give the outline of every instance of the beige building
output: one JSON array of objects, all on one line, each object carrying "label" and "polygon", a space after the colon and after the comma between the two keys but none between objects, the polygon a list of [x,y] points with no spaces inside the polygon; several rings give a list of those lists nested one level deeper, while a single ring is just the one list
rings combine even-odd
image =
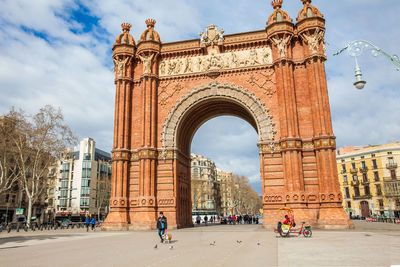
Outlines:
[{"label": "beige building", "polygon": [[192,211],[201,211],[211,213],[219,213],[221,206],[221,201],[219,195],[220,186],[217,177],[217,170],[214,162],[200,155],[191,154],[191,185],[192,207]]},{"label": "beige building", "polygon": [[237,186],[234,181],[232,172],[227,172],[217,169],[217,180],[218,180],[220,184],[221,204],[221,208],[223,215],[223,216],[227,216],[231,214],[237,214],[237,210],[235,208],[233,199],[233,195],[235,191],[235,186]]},{"label": "beige building", "polygon": [[74,215],[83,215],[87,213],[100,215],[100,219],[104,217],[108,208],[108,203],[110,196],[111,174],[111,154],[96,148],[95,140],[89,138],[85,138],[81,141],[78,150],[69,149],[63,153],[62,158],[49,172],[53,174],[52,169],[55,169],[55,188],[49,188],[49,205],[48,212],[53,211],[57,216]]},{"label": "beige building", "polygon": [[400,172],[398,166],[400,162],[400,143],[390,143],[385,145],[352,147],[345,147],[337,150],[337,162],[340,187],[343,195],[343,205],[348,214],[352,216],[367,217],[373,215],[378,215],[391,218],[395,217],[400,218]]}]

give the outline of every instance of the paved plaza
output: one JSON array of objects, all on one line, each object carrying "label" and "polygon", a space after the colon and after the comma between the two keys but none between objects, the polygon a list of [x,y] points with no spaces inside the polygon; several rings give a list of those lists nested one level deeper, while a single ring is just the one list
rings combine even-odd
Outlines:
[{"label": "paved plaza", "polygon": [[173,236],[173,242],[169,244],[160,244],[158,237],[155,232],[106,232],[102,231],[88,232],[82,229],[48,231],[0,233],[0,266],[203,266],[344,266],[387,266],[400,264],[400,225],[360,222],[356,222],[356,229],[348,231],[330,231],[314,230],[312,238],[297,237],[285,238],[277,237],[273,232],[262,229],[260,225],[220,225],[182,229],[169,231]]}]

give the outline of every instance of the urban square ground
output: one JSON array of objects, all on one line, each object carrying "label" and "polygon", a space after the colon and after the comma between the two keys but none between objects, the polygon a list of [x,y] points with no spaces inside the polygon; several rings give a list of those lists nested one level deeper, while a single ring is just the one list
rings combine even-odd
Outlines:
[{"label": "urban square ground", "polygon": [[277,237],[275,233],[264,229],[257,225],[217,225],[196,227],[170,231],[173,237],[172,244],[161,244],[155,231],[139,232],[105,232],[101,231],[89,232],[81,229],[48,231],[0,233],[0,266],[203,266],[317,266],[381,266],[400,265],[400,225],[381,223],[371,223],[355,221],[356,229],[347,231],[324,231],[314,229],[312,238],[297,237],[285,238]]}]

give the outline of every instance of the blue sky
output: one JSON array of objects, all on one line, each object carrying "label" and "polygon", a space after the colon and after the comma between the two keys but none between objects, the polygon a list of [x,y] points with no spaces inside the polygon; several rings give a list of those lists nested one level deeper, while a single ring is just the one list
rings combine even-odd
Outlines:
[{"label": "blue sky", "polygon": [[[66,121],[80,137],[90,136],[95,139],[99,148],[110,150],[112,146],[114,103],[113,67],[111,47],[120,31],[120,22],[130,22],[133,26],[131,31],[136,41],[145,28],[145,19],[152,18],[157,20],[156,28],[164,42],[198,38],[198,32],[211,23],[224,28],[226,34],[263,29],[272,9],[270,1],[258,0],[247,1],[243,0],[205,1],[187,0],[112,0],[57,0],[26,1],[20,0],[0,0],[0,114],[6,113],[11,107],[21,108],[31,113],[36,112],[42,105],[49,104],[62,108]],[[352,40],[359,39],[369,40],[387,52],[400,54],[399,44],[400,4],[399,0],[338,0],[334,1],[314,0],[313,4],[319,8],[326,18],[327,61],[326,66],[334,130],[339,146],[352,145],[377,144],[400,140],[400,89],[400,74],[391,63],[381,56],[375,58],[366,52],[359,60],[367,84],[365,90],[357,91],[352,85],[354,78],[354,61],[346,54],[334,57],[334,53]],[[245,122],[236,118],[218,117],[204,124],[194,136],[192,152],[201,153],[214,160],[219,167],[249,177],[256,188],[260,192],[259,162],[256,144],[257,135],[253,128]],[[302,5],[301,0],[284,0],[283,9],[287,11],[294,21]]]}]

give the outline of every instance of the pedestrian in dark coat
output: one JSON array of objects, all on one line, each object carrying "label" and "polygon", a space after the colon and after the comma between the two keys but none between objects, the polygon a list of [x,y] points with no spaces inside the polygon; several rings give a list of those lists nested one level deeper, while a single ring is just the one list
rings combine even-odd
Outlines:
[{"label": "pedestrian in dark coat", "polygon": [[167,219],[163,214],[163,212],[160,212],[157,220],[157,224],[158,234],[161,240],[161,243],[165,242],[164,241],[164,235],[166,234],[167,228]]}]

